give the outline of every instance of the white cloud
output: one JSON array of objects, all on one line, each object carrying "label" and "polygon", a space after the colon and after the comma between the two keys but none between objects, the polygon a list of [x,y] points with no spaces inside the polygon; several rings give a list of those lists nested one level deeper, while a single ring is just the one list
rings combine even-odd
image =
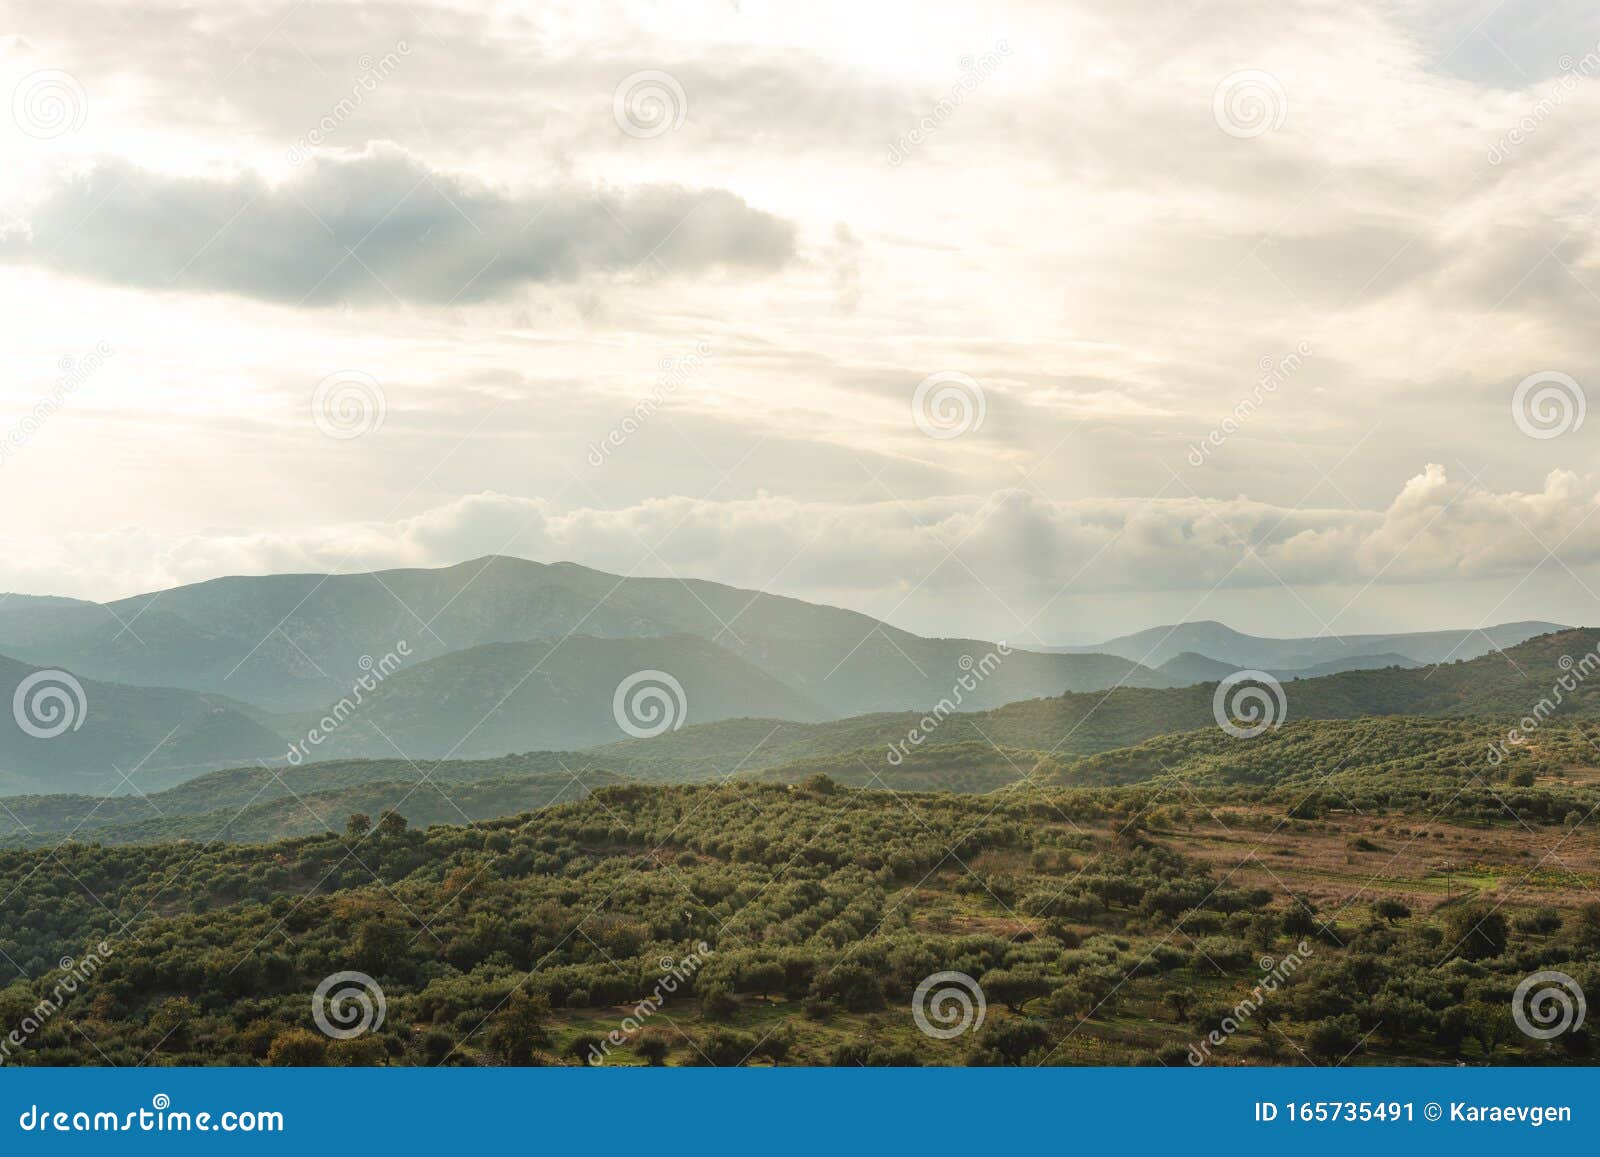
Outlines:
[{"label": "white cloud", "polygon": [[[451,4],[334,3],[287,13],[276,3],[85,3],[8,10],[0,81],[48,67],[72,72],[88,98],[83,128],[51,142],[0,129],[0,215],[13,259],[0,310],[27,318],[0,390],[0,427],[31,409],[67,357],[107,337],[122,378],[84,389],[6,468],[0,483],[27,493],[0,518],[14,586],[105,595],[235,571],[351,565],[431,564],[503,548],[625,570],[641,561],[635,530],[675,569],[757,586],[798,552],[780,582],[918,624],[1037,621],[1072,630],[1111,605],[1129,625],[1188,612],[1188,592],[1251,591],[1265,627],[1356,599],[1387,628],[1409,625],[1397,592],[1426,587],[1426,609],[1468,622],[1488,612],[1559,542],[1540,574],[1591,565],[1593,491],[1580,438],[1525,439],[1508,413],[1515,383],[1541,369],[1600,383],[1591,324],[1600,294],[1600,163],[1588,138],[1600,101],[1591,6],[1478,3],[1039,3],[813,4],[800,24],[781,6],[570,4],[494,10]],[[383,436],[335,446],[316,438],[305,413],[315,382],[343,368],[373,374],[389,395]],[[971,374],[988,392],[983,429],[937,445],[920,436],[907,412],[915,383],[937,370]],[[585,451],[653,388],[657,363],[709,338],[709,364],[601,471],[584,472]],[[652,140],[630,138],[612,120],[615,85],[639,68],[671,71],[688,97],[683,126]],[[1212,119],[1217,82],[1239,69],[1270,72],[1283,91],[1282,125],[1251,140],[1227,134]],[[1258,368],[1305,343],[1313,356],[1198,469],[1186,449],[1236,410]],[[1004,40],[1013,52],[898,166],[887,150],[962,77],[962,62]],[[285,159],[363,70],[403,40],[410,51],[299,170]],[[719,192],[654,250],[698,192]],[[1054,594],[1077,571],[1082,598]],[[693,276],[664,277],[652,255]]]},{"label": "white cloud", "polygon": [[159,290],[218,291],[304,305],[375,301],[474,302],[501,295],[531,281],[576,281],[588,275],[634,273],[650,262],[648,274],[685,275],[720,267],[759,271],[779,268],[793,256],[793,227],[724,191],[654,185],[621,192],[567,185],[514,195],[430,170],[395,149],[376,146],[350,158],[313,157],[293,179],[273,187],[252,174],[225,181],[167,177],[113,161],[64,179],[45,191],[20,225],[0,232],[0,260],[33,263],[113,283]]},{"label": "white cloud", "polygon": [[[1563,560],[1582,569],[1600,562],[1596,483],[1566,472],[1553,472],[1537,493],[1495,493],[1432,465],[1408,481],[1385,511],[1283,507],[1242,499],[1215,502],[1191,497],[1047,501],[1020,489],[970,497],[836,504],[763,496],[741,501],[662,497],[619,509],[559,508],[547,500],[491,493],[468,495],[406,519],[315,527],[280,533],[165,536],[136,531],[66,536],[50,546],[5,543],[0,586],[30,587],[40,575],[74,574],[74,593],[108,598],[226,574],[341,571],[445,565],[493,552],[578,563],[620,573],[705,578],[886,613],[912,587],[955,608],[1002,604],[1031,637],[1050,640],[1083,627],[1060,600],[1142,591],[1204,595],[1215,587],[1233,591],[1408,585],[1456,579],[1525,579],[1546,561],[1546,548],[1561,544]],[[985,610],[948,613],[946,633],[978,632],[994,623]]]}]

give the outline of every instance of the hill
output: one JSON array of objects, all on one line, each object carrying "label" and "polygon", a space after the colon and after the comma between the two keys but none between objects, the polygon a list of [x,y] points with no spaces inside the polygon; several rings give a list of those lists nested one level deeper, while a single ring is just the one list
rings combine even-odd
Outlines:
[{"label": "hill", "polygon": [[7,709],[0,716],[0,789],[12,792],[51,791],[110,792],[124,790],[123,775],[133,777],[141,788],[159,787],[192,776],[197,769],[283,755],[284,740],[255,709],[226,697],[168,688],[136,687],[76,678],[77,689],[61,678],[0,655],[0,695]]},{"label": "hill", "polygon": [[[1387,667],[1411,668],[1424,665],[1403,655],[1390,652],[1379,654],[1362,654],[1343,657],[1301,668],[1287,668],[1268,670],[1270,674],[1282,681],[1313,678],[1347,671],[1381,669]],[[1180,685],[1220,681],[1241,668],[1194,652],[1183,652],[1159,666],[1158,670]]]},{"label": "hill", "polygon": [[[942,715],[879,713],[816,723],[746,716],[696,724],[696,710],[738,710],[752,703],[697,699],[698,675],[685,681],[688,725],[650,738],[621,740],[577,750],[499,754],[522,738],[510,723],[496,722],[485,738],[462,745],[458,755],[482,749],[494,758],[432,762],[425,756],[444,754],[480,717],[484,702],[500,697],[528,670],[532,656],[511,649],[500,673],[475,690],[444,671],[435,687],[430,662],[416,668],[422,679],[410,687],[396,674],[369,706],[373,717],[356,716],[314,752],[318,759],[354,747],[390,758],[314,762],[282,771],[300,793],[372,782],[410,782],[420,775],[460,782],[541,774],[603,772],[653,782],[702,782],[755,777],[794,783],[820,771],[845,784],[915,790],[985,791],[1029,777],[1038,782],[1075,767],[1074,760],[1176,734],[1206,737],[1222,753],[1242,745],[1215,725],[1213,685],[1071,694],[1010,704],[993,710]],[[1600,629],[1543,636],[1499,653],[1436,668],[1355,671],[1285,684],[1286,722],[1403,715],[1476,722],[1477,760],[1486,759],[1488,735],[1500,738],[1525,715],[1551,721],[1600,719],[1600,684],[1578,676],[1599,666]],[[576,640],[571,656],[588,685],[557,680],[562,664],[527,702],[514,695],[501,719],[535,714],[529,728],[559,727],[586,734],[618,733],[608,690],[617,672],[652,657],[629,649],[674,641]],[[161,798],[162,811],[191,816],[240,807],[264,790],[266,799],[277,798],[270,771],[247,768],[208,776]],[[70,830],[88,812],[124,823],[149,821],[137,800],[1,799],[28,827],[48,832]],[[444,712],[460,730],[428,734],[409,721],[437,719],[431,700],[460,695]],[[700,640],[682,640],[702,653],[708,677],[730,658]],[[1551,692],[1564,677],[1575,684],[1554,703]],[[24,841],[27,836],[0,820],[0,832]],[[751,695],[762,693],[758,676],[744,680]],[[539,712],[567,715],[554,723]],[[685,654],[684,670],[698,670]]]},{"label": "hill", "polygon": [[[169,844],[0,852],[0,949],[26,975],[0,991],[0,1016],[20,1024],[56,980],[56,963],[104,940],[115,945],[8,1064],[860,1065],[1584,1063],[1596,1054],[1586,1032],[1540,1042],[1515,1031],[1509,995],[1532,967],[1556,968],[1589,984],[1600,966],[1600,929],[1590,898],[1600,865],[1594,834],[1534,812],[1457,819],[1416,798],[1303,812],[1286,793],[1297,764],[1346,751],[1362,727],[1429,791],[1492,803],[1499,790],[1450,758],[1476,723],[1299,723],[1258,744],[1194,736],[1163,751],[1184,765],[1188,791],[1163,783],[1011,790],[982,795],[849,789],[820,776],[801,784],[615,785],[503,821],[311,836],[255,847]],[[328,977],[353,972],[387,1015],[343,1041],[307,1030],[313,994]],[[920,1031],[911,1010],[919,984],[962,972],[969,1001],[984,1009],[947,1040]],[[1590,790],[1545,770],[1531,791],[1576,807]],[[1269,1017],[1234,1012],[1269,971],[1275,976]],[[1197,1061],[1188,1052],[1229,1017],[1238,1031]],[[1198,770],[1214,757],[1232,761],[1220,777]]]},{"label": "hill", "polygon": [[[458,812],[428,821],[406,809],[421,797],[465,799],[458,787],[492,781],[542,791],[546,785],[617,783],[621,777],[587,765],[579,752],[544,752],[479,761],[348,760],[279,767],[250,766],[211,772],[159,791],[115,795],[57,794],[14,795],[0,798],[0,842],[13,847],[52,846],[67,838],[114,843],[155,841],[172,838],[239,839],[244,827],[229,822],[248,809],[261,809],[260,814],[285,816],[282,830],[271,838],[326,830],[304,814],[293,814],[298,800],[316,797],[332,800],[346,798],[352,802],[332,826],[341,828],[349,811],[398,807],[415,822],[461,822]],[[471,818],[508,814],[530,805],[514,805],[492,813],[480,811]],[[372,804],[369,788],[383,788],[387,802]],[[279,813],[265,810],[279,802],[285,806]],[[362,795],[366,806],[356,806],[356,795]]]},{"label": "hill", "polygon": [[1156,627],[1096,644],[1055,648],[1066,653],[1097,652],[1120,656],[1131,661],[1159,667],[1186,653],[1195,653],[1231,665],[1233,669],[1288,670],[1303,669],[1354,656],[1395,653],[1422,665],[1470,659],[1515,645],[1539,635],[1567,629],[1556,623],[1520,622],[1475,629],[1377,635],[1347,635],[1342,637],[1268,638],[1244,634],[1213,620]]},{"label": "hill", "polygon": [[[48,615],[0,614],[0,648],[43,665],[65,666],[97,679],[223,693],[280,713],[314,709],[340,696],[363,671],[360,660],[390,653],[402,640],[419,660],[496,644],[583,635],[617,640],[687,635],[716,642],[833,715],[930,706],[950,691],[963,653],[979,661],[995,643],[925,639],[858,613],[706,581],[623,577],[567,563],[544,564],[493,555],[451,567],[340,575],[301,574],[223,578],[124,599],[103,606],[66,602]],[[977,706],[993,706],[1016,698],[1115,685],[1169,685],[1164,677],[1115,656],[1017,655],[975,693]]]},{"label": "hill", "polygon": [[[411,759],[492,755],[544,747],[585,747],[639,734],[739,716],[803,720],[824,720],[829,712],[727,650],[692,635],[613,640],[574,635],[553,641],[489,644],[401,668],[366,695],[356,713],[316,746],[302,744],[309,758],[359,755],[379,757],[400,754]],[[308,730],[335,712],[332,706],[301,721]]]},{"label": "hill", "polygon": [[351,785],[267,798],[238,807],[185,812],[182,801],[171,811],[163,794],[134,798],[120,816],[108,819],[96,814],[65,827],[21,830],[12,822],[9,835],[0,836],[0,847],[58,847],[71,840],[107,845],[173,842],[262,844],[290,838],[340,832],[354,813],[373,818],[392,810],[416,827],[463,823],[515,814],[582,797],[594,788],[624,782],[620,777],[599,770],[569,774],[564,772],[516,774],[466,780],[362,780]]}]

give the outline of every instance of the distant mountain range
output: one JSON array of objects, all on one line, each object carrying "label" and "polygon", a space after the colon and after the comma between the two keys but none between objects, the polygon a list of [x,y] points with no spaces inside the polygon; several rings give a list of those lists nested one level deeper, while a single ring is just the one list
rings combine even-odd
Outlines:
[{"label": "distant mountain range", "polygon": [[[1477,631],[1313,639],[1262,639],[1211,622],[1157,628],[1090,647],[1032,650],[979,640],[923,638],[855,612],[698,580],[629,578],[569,565],[490,557],[444,569],[224,578],[103,604],[18,594],[0,597],[0,692],[13,691],[39,669],[69,671],[84,689],[84,712],[74,728],[44,739],[0,714],[0,791],[102,793],[166,788],[205,771],[248,763],[363,758],[420,760],[595,747],[629,738],[613,695],[636,672],[670,674],[667,727],[746,719],[840,726],[839,734],[855,734],[860,718],[931,710],[942,701],[967,714],[1032,702],[1106,703],[1110,717],[1087,718],[1072,731],[1073,750],[1100,750],[1142,732],[1143,704],[1200,705],[1203,695],[1159,699],[1249,667],[1304,681],[1338,671],[1411,666],[1484,653],[1553,628],[1551,624],[1519,623]],[[968,726],[965,741],[987,741]]]},{"label": "distant mountain range", "polygon": [[1529,638],[1565,629],[1561,624],[1534,621],[1510,623],[1478,629],[1419,632],[1407,634],[1326,636],[1282,639],[1247,635],[1214,620],[1155,627],[1095,644],[1048,648],[1061,653],[1099,653],[1115,655],[1146,666],[1162,667],[1186,653],[1200,655],[1229,666],[1230,670],[1245,668],[1276,671],[1304,670],[1344,660],[1361,660],[1364,667],[1387,665],[1375,661],[1383,656],[1396,655],[1422,666],[1470,658],[1519,644]]},{"label": "distant mountain range", "polygon": [[[403,757],[323,762],[283,769],[241,768],[216,772],[151,796],[38,795],[0,799],[0,845],[53,845],[66,838],[130,843],[173,838],[260,840],[325,831],[349,812],[397,807],[415,823],[454,822],[516,813],[623,779],[656,782],[716,782],[736,778],[795,783],[819,773],[845,784],[905,790],[989,791],[1026,778],[1035,783],[1108,784],[1155,778],[1196,759],[1241,757],[1253,740],[1238,740],[1215,725],[1212,684],[1076,692],[928,721],[916,713],[879,713],[819,722],[732,718],[588,748],[435,763]],[[1427,720],[1466,723],[1455,758],[1486,768],[1487,743],[1504,737],[1508,726],[1536,713],[1557,724],[1600,719],[1600,677],[1588,676],[1584,656],[1600,652],[1600,630],[1586,628],[1542,636],[1499,653],[1433,667],[1349,671],[1286,684],[1284,722],[1412,716],[1425,748],[1435,742]],[[1291,760],[1281,773],[1315,778],[1320,763],[1368,767],[1381,778],[1383,761],[1400,749],[1389,739],[1365,753],[1354,751],[1334,729],[1313,760]],[[886,757],[915,728],[925,737],[897,763]],[[1573,684],[1554,711],[1538,707],[1562,678]],[[405,690],[398,703],[425,702],[425,692]]]},{"label": "distant mountain range", "polygon": [[[490,644],[561,640],[570,636],[621,639],[691,636],[717,643],[834,715],[934,703],[948,691],[959,656],[981,657],[994,643],[922,638],[858,613],[705,581],[622,577],[567,563],[547,565],[514,558],[490,557],[447,568],[330,576],[313,574],[223,578],[104,604],[12,596],[0,605],[0,652],[25,662],[62,667],[97,680],[225,694],[277,713],[321,709],[341,696],[362,673],[361,657],[377,658],[405,640],[417,662]],[[1164,686],[1170,681],[1123,658],[1101,655],[1036,654],[1009,664],[981,694],[982,702],[997,704],[1021,697],[1117,684]]]}]

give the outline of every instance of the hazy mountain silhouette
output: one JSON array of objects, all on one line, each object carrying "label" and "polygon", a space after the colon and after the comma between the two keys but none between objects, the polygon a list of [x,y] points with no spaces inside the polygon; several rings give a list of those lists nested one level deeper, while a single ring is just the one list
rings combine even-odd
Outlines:
[{"label": "hazy mountain silhouette", "polygon": [[1376,635],[1354,635],[1301,638],[1269,638],[1245,634],[1217,621],[1199,621],[1151,628],[1098,643],[1051,648],[1062,653],[1105,653],[1159,668],[1185,653],[1194,653],[1239,668],[1275,670],[1304,669],[1351,657],[1393,653],[1423,665],[1472,658],[1521,643],[1529,638],[1565,629],[1561,624],[1535,621],[1508,623],[1485,628]]},{"label": "hazy mountain silhouette", "polygon": [[[0,612],[0,650],[40,664],[63,666],[102,680],[223,693],[278,712],[318,709],[341,696],[362,672],[362,656],[377,659],[404,641],[419,660],[495,643],[558,640],[571,634],[604,638],[654,638],[685,635],[711,640],[834,715],[931,706],[950,692],[964,654],[976,663],[996,644],[973,640],[926,639],[854,612],[698,580],[626,578],[566,563],[548,565],[502,556],[435,570],[398,570],[352,575],[287,575],[223,578],[100,605],[63,600],[47,615]],[[1016,653],[974,692],[977,705],[1116,685],[1167,686],[1170,679],[1115,656]]]}]

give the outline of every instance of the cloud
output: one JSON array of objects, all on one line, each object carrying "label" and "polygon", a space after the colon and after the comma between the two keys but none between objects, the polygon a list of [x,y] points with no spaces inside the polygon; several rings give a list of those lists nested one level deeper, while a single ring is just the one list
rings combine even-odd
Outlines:
[{"label": "cloud", "polygon": [[530,282],[571,282],[593,275],[690,276],[720,270],[763,272],[779,269],[794,256],[794,227],[724,190],[652,184],[621,191],[566,183],[514,194],[430,169],[395,148],[376,146],[348,158],[314,156],[290,181],[274,186],[252,173],[225,180],[165,176],[122,161],[107,161],[55,183],[32,209],[24,228],[0,232],[0,257],[125,286],[229,293],[281,302],[316,304],[377,301],[441,303],[490,299]]},{"label": "cloud", "polygon": [[615,509],[560,509],[546,499],[486,493],[462,497],[413,517],[276,533],[158,536],[139,531],[63,536],[47,547],[6,544],[0,584],[40,589],[29,579],[72,572],[82,585],[74,594],[123,595],[222,575],[446,565],[493,552],[578,563],[614,572],[702,577],[811,598],[829,592],[859,605],[913,586],[978,603],[1009,599],[1015,611],[1032,613],[1068,589],[1074,592],[1169,591],[1388,584],[1525,575],[1545,562],[1548,547],[1569,567],[1600,563],[1596,486],[1569,472],[1555,471],[1538,492],[1494,492],[1431,465],[1408,481],[1385,510],[1290,508],[1240,498],[1223,502],[1189,497],[1052,501],[1018,489],[988,495],[842,504],[766,496],[726,501],[666,497]]}]

